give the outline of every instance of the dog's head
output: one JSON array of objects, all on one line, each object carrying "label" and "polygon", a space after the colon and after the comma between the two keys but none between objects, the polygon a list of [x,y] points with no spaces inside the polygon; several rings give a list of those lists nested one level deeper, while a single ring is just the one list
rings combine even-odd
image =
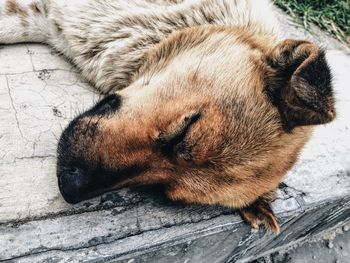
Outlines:
[{"label": "dog's head", "polygon": [[[288,40],[275,44],[271,40],[249,34],[239,29],[205,28],[189,29],[175,33],[150,50],[132,85],[115,94],[109,95],[92,108],[72,121],[63,133],[58,146],[58,158],[57,171],[60,189],[67,202],[75,203],[116,187],[138,184],[162,183],[168,186],[175,185],[191,186],[201,196],[210,191],[236,185],[237,197],[244,185],[245,191],[234,205],[250,202],[259,195],[273,188],[294,162],[298,153],[308,138],[311,125],[327,123],[335,118],[330,72],[323,51],[313,44],[303,41]],[[173,199],[182,199],[175,195]]]}]

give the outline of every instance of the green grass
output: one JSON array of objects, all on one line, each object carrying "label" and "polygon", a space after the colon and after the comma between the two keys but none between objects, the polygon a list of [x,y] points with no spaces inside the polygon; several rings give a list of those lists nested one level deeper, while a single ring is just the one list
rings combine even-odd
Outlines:
[{"label": "green grass", "polygon": [[291,15],[299,22],[303,24],[307,30],[312,23],[318,25],[321,29],[325,30],[340,40],[350,46],[350,0],[274,0],[277,5],[283,10]]}]

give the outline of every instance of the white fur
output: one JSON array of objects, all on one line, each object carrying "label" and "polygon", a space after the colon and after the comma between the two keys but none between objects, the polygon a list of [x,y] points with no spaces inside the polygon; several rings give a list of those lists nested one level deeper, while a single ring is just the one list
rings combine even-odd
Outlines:
[{"label": "white fur", "polygon": [[[130,85],[132,77],[141,65],[141,59],[150,47],[156,44],[174,31],[188,27],[208,24],[230,26],[245,27],[254,33],[262,33],[273,38],[277,35],[277,23],[270,2],[266,0],[134,0],[130,1],[120,0],[78,0],[74,1],[62,0],[48,0],[34,1],[41,13],[31,11],[29,5],[34,2],[29,0],[15,2],[28,12],[28,17],[22,18],[18,15],[7,14],[5,8],[7,0],[1,0],[0,23],[0,44],[24,42],[38,42],[47,43],[66,56],[81,70],[82,74],[102,92],[115,91]],[[25,26],[22,19],[26,19]]]}]

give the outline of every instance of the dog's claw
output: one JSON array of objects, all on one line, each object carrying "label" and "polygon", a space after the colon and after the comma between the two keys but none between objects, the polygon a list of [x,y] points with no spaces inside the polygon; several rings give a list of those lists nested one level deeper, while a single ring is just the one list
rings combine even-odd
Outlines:
[{"label": "dog's claw", "polygon": [[265,229],[267,231],[271,231],[276,234],[280,233],[280,227],[270,206],[269,203],[263,202],[259,200],[247,207],[240,210],[240,213],[245,222],[250,225],[253,229],[257,229],[262,225]]}]

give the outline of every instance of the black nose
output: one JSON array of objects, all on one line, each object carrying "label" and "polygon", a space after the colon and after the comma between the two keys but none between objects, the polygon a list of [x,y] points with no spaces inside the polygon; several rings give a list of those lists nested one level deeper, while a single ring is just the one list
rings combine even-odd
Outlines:
[{"label": "black nose", "polygon": [[74,167],[70,168],[62,168],[62,166],[58,172],[59,189],[62,195],[66,202],[74,204],[82,201],[88,198],[89,195],[90,181],[82,169]]},{"label": "black nose", "polygon": [[[59,189],[62,195],[66,202],[73,204],[95,197],[109,191],[115,180],[115,175],[113,171],[107,171],[102,168],[80,168],[86,166],[70,166],[65,162],[59,161],[57,167],[57,173]],[[60,163],[64,163],[63,165]]]}]

